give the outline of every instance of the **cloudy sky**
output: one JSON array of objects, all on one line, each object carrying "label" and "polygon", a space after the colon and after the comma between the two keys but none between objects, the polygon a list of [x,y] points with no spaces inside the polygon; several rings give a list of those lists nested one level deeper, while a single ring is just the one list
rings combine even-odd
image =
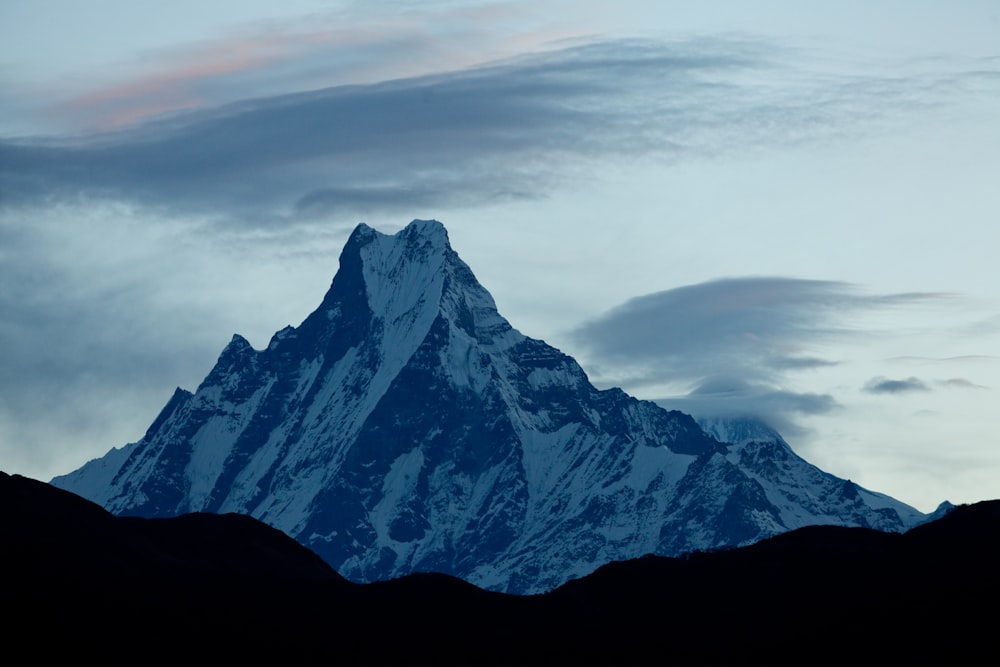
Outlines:
[{"label": "cloudy sky", "polygon": [[578,358],[594,381],[700,415],[757,414],[774,424],[801,455],[824,469],[930,512],[941,501],[966,502],[1000,497],[1000,186],[1000,5],[990,0],[759,1],[475,2],[236,1],[4,0],[0,13],[0,469],[46,480],[140,437],[177,386],[194,389],[236,331],[260,349],[278,328],[299,323],[321,302],[349,231],[361,220],[390,233],[416,218],[437,218],[513,326]]}]

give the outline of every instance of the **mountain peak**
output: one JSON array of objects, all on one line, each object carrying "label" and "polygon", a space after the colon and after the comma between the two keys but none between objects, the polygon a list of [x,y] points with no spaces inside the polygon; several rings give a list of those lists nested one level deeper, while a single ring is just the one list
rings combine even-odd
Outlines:
[{"label": "mountain peak", "polygon": [[[484,587],[524,593],[548,589],[612,561],[653,553],[668,555],[749,542],[813,521],[899,530],[910,517],[900,503],[868,493],[836,494],[844,484],[794,456],[776,433],[774,442],[719,443],[687,415],[632,398],[620,390],[597,390],[573,358],[514,329],[498,312],[491,296],[451,247],[443,224],[417,219],[391,236],[358,224],[340,256],[340,266],[320,307],[299,326],[278,331],[267,348],[257,351],[235,336],[195,394],[178,393],[142,439],[53,482],[121,513],[166,517],[187,512],[244,513],[264,521],[309,546],[342,574],[357,581],[373,581],[419,571],[447,572]],[[739,431],[747,438],[764,430],[745,426]]]},{"label": "mountain peak", "polygon": [[398,231],[391,234],[384,233],[363,222],[357,225],[349,237],[347,247],[354,245],[366,245],[377,239],[391,239],[409,242],[416,240],[432,244],[438,247],[450,247],[446,228],[441,222],[432,219],[428,220],[415,219]]},{"label": "mountain peak", "polygon": [[447,242],[448,235],[445,226],[440,222],[434,219],[414,219],[401,231],[405,234],[426,237],[442,237]]}]

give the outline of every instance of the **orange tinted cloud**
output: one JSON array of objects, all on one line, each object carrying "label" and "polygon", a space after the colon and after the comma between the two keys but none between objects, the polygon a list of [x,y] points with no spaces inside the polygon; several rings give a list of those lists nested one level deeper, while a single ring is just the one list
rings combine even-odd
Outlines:
[{"label": "orange tinted cloud", "polygon": [[97,130],[118,129],[169,112],[211,106],[249,97],[294,92],[305,89],[423,75],[437,71],[461,69],[518,53],[546,48],[551,42],[583,35],[585,30],[519,25],[524,10],[513,6],[403,12],[391,18],[379,17],[379,21],[316,19],[327,26],[284,26],[200,44],[169,55],[167,64],[123,82],[109,85],[74,97],[58,106],[57,114]]},{"label": "orange tinted cloud", "polygon": [[63,113],[99,116],[98,128],[111,129],[137,122],[162,113],[201,106],[211,102],[196,92],[200,84],[211,79],[267,67],[288,56],[288,39],[254,37],[249,39],[227,41],[201,49],[169,67],[124,83],[96,90],[74,98],[61,105]]}]

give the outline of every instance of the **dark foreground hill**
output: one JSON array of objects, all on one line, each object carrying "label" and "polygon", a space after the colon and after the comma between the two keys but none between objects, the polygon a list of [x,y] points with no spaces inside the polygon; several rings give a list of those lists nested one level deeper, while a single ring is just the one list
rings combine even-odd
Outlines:
[{"label": "dark foreground hill", "polygon": [[994,664],[1000,590],[1000,500],[959,507],[941,519],[900,534],[831,526],[804,528],[744,548],[672,558],[652,557],[612,564],[544,595],[520,597],[484,591],[449,576],[421,574],[363,586],[345,581],[314,554],[276,530],[245,516],[194,514],[171,519],[117,518],[89,501],[35,480],[0,473],[0,517],[5,617],[4,645],[8,655],[101,660],[103,664],[279,658],[288,664],[357,662],[428,658],[440,663],[502,663],[544,659],[558,663],[593,660],[691,664],[766,658],[770,663],[828,663],[831,659],[947,661],[952,664]]}]

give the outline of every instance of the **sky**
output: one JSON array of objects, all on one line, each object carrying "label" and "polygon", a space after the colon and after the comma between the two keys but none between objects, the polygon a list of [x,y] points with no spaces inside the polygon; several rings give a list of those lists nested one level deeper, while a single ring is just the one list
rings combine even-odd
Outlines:
[{"label": "sky", "polygon": [[276,330],[300,323],[322,300],[349,232],[361,221],[390,234],[414,219],[437,219],[514,328],[576,357],[594,382],[700,416],[757,415],[776,427],[800,456],[827,471],[930,512],[944,499],[958,504],[1000,497],[1000,269],[1000,4],[990,0],[742,1],[490,2],[215,1],[4,0],[0,16],[0,470],[47,480],[141,437],[177,386],[195,390],[235,332],[262,349]]}]

